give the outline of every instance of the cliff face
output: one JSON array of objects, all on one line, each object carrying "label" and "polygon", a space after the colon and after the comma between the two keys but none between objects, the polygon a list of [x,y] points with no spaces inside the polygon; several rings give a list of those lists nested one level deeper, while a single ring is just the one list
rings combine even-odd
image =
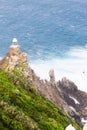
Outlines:
[{"label": "cliff face", "polygon": [[34,89],[32,85],[29,84],[28,80],[27,80],[22,77],[16,73],[7,73],[1,70],[0,71],[0,130],[65,130],[66,127],[70,124],[72,124],[76,129],[77,130],[82,130],[80,126],[65,113],[57,107],[51,102],[45,98],[38,92]]},{"label": "cliff face", "polygon": [[46,81],[44,87],[43,85],[38,88],[41,93],[47,98],[58,106],[64,111],[68,114],[74,119],[81,125],[84,125],[82,124],[86,123],[87,117],[87,93],[86,93],[82,91],[78,90],[77,86],[72,82],[69,80],[65,78],[64,78],[60,81],[54,83],[56,84],[51,84],[50,82]]},{"label": "cliff face", "polygon": [[14,39],[13,42],[8,52],[4,58],[0,60],[0,68],[6,71],[7,72],[11,72],[15,70],[19,72],[22,76],[26,77],[29,82],[29,84],[33,86],[43,95],[48,99],[54,103],[63,110],[67,113],[74,119],[80,123],[82,125],[83,122],[82,121],[87,118],[87,94],[84,92],[80,91],[74,83],[69,80],[65,78],[64,78],[60,81],[56,82],[55,79],[54,71],[52,69],[49,73],[50,79],[50,81],[44,80],[46,81],[40,80],[40,79],[34,72],[30,67],[28,63],[27,56],[27,54],[22,52],[21,53],[20,47],[17,43],[17,40],[15,44]]}]

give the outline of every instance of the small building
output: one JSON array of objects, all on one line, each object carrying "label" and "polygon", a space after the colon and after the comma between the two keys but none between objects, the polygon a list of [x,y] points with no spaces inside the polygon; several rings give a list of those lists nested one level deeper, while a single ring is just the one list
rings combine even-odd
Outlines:
[{"label": "small building", "polygon": [[71,125],[73,124],[71,124],[67,126],[65,130],[77,130]]},{"label": "small building", "polygon": [[12,42],[12,46],[11,44],[9,54],[12,55],[19,55],[20,53],[20,46],[18,44],[18,40],[15,38],[13,38]]}]

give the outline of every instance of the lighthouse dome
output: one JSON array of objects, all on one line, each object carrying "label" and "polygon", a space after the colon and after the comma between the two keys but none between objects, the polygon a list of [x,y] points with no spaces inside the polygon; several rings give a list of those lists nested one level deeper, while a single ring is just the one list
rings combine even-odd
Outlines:
[{"label": "lighthouse dome", "polygon": [[15,39],[14,37],[12,41],[13,45],[17,45],[18,41],[16,38]]}]

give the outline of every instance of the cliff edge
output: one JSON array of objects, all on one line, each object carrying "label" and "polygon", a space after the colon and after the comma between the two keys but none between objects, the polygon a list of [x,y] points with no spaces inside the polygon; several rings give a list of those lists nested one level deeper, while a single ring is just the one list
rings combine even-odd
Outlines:
[{"label": "cliff edge", "polygon": [[27,58],[27,54],[23,52],[21,52],[20,45],[19,47],[18,42],[16,38],[14,38],[12,42],[12,44],[9,49],[9,50],[5,56],[5,57],[0,60],[0,68],[6,72],[11,72],[11,73],[15,71],[16,73],[19,72],[22,78],[25,77],[28,81],[29,84],[35,87],[35,89],[41,93],[41,94],[52,102],[57,106],[59,107],[75,120],[81,125],[82,125],[86,122],[87,116],[87,93],[86,93],[77,89],[79,88],[71,81],[66,78],[64,78],[60,81],[55,81],[55,75],[53,70],[50,70],[49,74],[50,78],[50,81],[45,80],[41,80],[35,73],[31,68],[29,65]]}]

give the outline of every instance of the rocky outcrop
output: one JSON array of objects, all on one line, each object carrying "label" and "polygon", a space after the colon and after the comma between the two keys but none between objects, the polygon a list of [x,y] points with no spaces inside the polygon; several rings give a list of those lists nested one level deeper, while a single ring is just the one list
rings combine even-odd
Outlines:
[{"label": "rocky outcrop", "polygon": [[35,73],[31,68],[28,63],[27,56],[27,54],[23,52],[21,52],[20,46],[18,44],[17,39],[13,39],[12,44],[8,52],[4,58],[0,60],[0,68],[5,70],[7,72],[11,72],[15,70],[19,72],[20,72],[20,74],[24,76],[29,80],[29,84],[30,84],[36,88],[41,94],[54,103],[63,110],[74,119],[81,125],[86,121],[87,115],[87,93],[80,91],[76,85],[72,82],[66,78],[64,78],[60,81],[55,82],[55,77],[54,70],[50,70],[49,74],[50,78],[50,81],[45,80],[41,80]]},{"label": "rocky outcrop", "polygon": [[10,47],[8,52],[4,58],[0,60],[0,68],[4,69],[6,72],[11,72],[15,69],[20,72],[21,72],[21,75],[22,73],[25,77],[29,76],[29,67],[27,58],[27,54],[23,52],[21,52],[20,46],[18,44],[16,39],[13,39],[12,44]]},{"label": "rocky outcrop", "polygon": [[87,93],[84,92],[80,90],[78,90],[78,87],[71,81],[66,78],[64,78],[60,81],[56,82],[56,81],[52,83],[52,80],[48,81],[47,80],[43,81],[37,78],[36,83],[37,85],[36,86],[39,91],[47,98],[54,103],[63,110],[75,120],[82,126],[83,125],[87,122]]},{"label": "rocky outcrop", "polygon": [[50,82],[53,86],[55,83],[55,79],[54,70],[53,69],[49,71]]}]

